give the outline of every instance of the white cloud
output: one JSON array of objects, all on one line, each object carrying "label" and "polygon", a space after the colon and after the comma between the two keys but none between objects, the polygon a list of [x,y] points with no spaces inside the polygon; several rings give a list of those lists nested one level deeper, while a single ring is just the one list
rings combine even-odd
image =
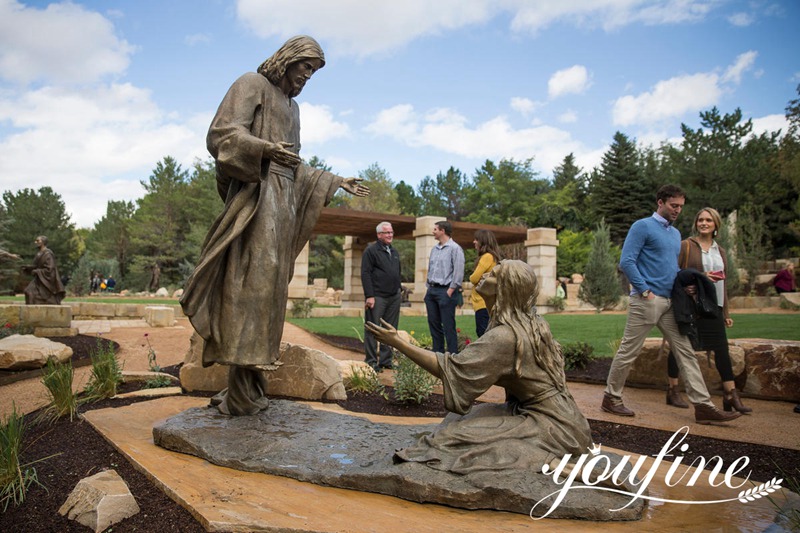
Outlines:
[{"label": "white cloud", "polygon": [[573,110],[568,110],[558,116],[558,121],[565,124],[569,123],[573,123],[577,122],[578,118],[577,113]]},{"label": "white cloud", "polygon": [[437,35],[447,31],[485,23],[497,17],[510,14],[512,31],[536,32],[557,22],[578,26],[599,27],[610,30],[637,23],[652,25],[699,22],[718,4],[718,0],[560,0],[494,0],[440,0],[436,2],[425,0],[406,0],[402,2],[367,2],[360,0],[297,0],[291,3],[280,0],[237,0],[236,8],[238,20],[260,38],[275,37],[287,38],[298,33],[306,33],[314,36],[335,53],[363,57],[395,50],[422,36]]},{"label": "white cloud", "polygon": [[0,139],[0,190],[15,190],[22,186],[38,189],[43,186],[50,186],[63,197],[66,205],[73,209],[73,220],[80,226],[88,226],[104,213],[107,199],[135,199],[142,195],[138,180],[147,178],[155,164],[166,155],[174,156],[184,167],[190,166],[195,158],[205,159],[204,135],[211,118],[210,114],[197,116],[182,122],[167,121],[162,111],[150,101],[150,92],[125,84],[75,90],[47,87],[10,99],[0,97],[0,121],[5,120],[14,126],[14,132]]},{"label": "white cloud", "polygon": [[540,107],[541,107],[542,103],[534,101],[530,99],[522,97],[512,97],[510,104],[511,108],[525,116],[530,114]]},{"label": "white cloud", "polygon": [[744,73],[752,68],[758,55],[758,53],[754,51],[749,51],[738,55],[733,65],[729,66],[722,78],[722,81],[727,82],[731,82],[737,84],[741,83],[741,78]]},{"label": "white cloud", "polygon": [[416,38],[487,21],[497,14],[497,9],[492,9],[490,0],[480,0],[465,2],[458,0],[439,0],[435,3],[424,0],[406,0],[402,2],[366,2],[355,0],[333,2],[326,0],[298,0],[294,2],[286,2],[282,0],[237,0],[237,15],[241,23],[248,27],[254,34],[262,38],[274,36],[286,38],[298,33],[309,33],[338,53],[363,57],[400,48]]},{"label": "white cloud", "polygon": [[752,129],[753,134],[757,135],[774,132],[780,130],[782,135],[786,133],[789,127],[789,123],[786,119],[785,115],[781,114],[774,114],[752,119],[753,131]]},{"label": "white cloud", "polygon": [[517,31],[527,31],[536,32],[557,22],[566,22],[577,26],[594,27],[601,27],[607,31],[613,30],[629,24],[638,23],[653,25],[695,22],[702,20],[717,4],[716,0],[695,1],[691,0],[572,0],[568,2],[561,0],[541,0],[534,2],[520,0],[509,3],[516,7],[511,28]]},{"label": "white cloud", "polygon": [[637,96],[625,96],[618,99],[614,102],[612,110],[612,117],[614,125],[627,126],[638,124],[650,124],[680,116],[685,113],[704,109],[717,103],[722,92],[719,86],[719,77],[712,73],[701,73],[692,75],[680,76],[657,83],[652,91],[643,93]]},{"label": "white cloud", "polygon": [[328,106],[318,106],[304,102],[299,104],[302,128],[302,141],[304,146],[321,143],[338,138],[346,137],[350,134],[349,126],[345,123],[336,121]]},{"label": "white cloud", "polygon": [[373,133],[390,137],[408,146],[433,148],[443,152],[477,160],[511,158],[519,160],[535,157],[535,166],[547,173],[562,161],[566,154],[586,151],[567,131],[547,125],[518,129],[514,129],[505,117],[499,116],[472,128],[464,116],[450,109],[440,108],[421,115],[410,105],[399,105],[381,112],[367,130]]},{"label": "white cloud", "polygon": [[211,38],[208,34],[202,33],[197,33],[188,35],[184,38],[184,42],[189,46],[194,46],[200,44],[207,44],[211,42]]},{"label": "white cloud", "polygon": [[739,27],[745,27],[751,25],[754,21],[754,17],[747,13],[742,12],[738,12],[728,17],[728,22],[733,25]]},{"label": "white cloud", "polygon": [[68,2],[50,4],[44,9],[29,8],[13,0],[1,0],[0,5],[0,77],[15,83],[27,84],[35,81],[77,83],[93,82],[108,74],[119,74],[127,68],[134,48],[124,40],[115,35],[114,28],[110,21],[98,13],[85,10],[82,6]]},{"label": "white cloud", "polygon": [[552,75],[548,81],[548,94],[550,98],[556,98],[565,94],[579,94],[585,92],[591,84],[590,78],[586,67],[579,65],[574,66],[558,71]]}]

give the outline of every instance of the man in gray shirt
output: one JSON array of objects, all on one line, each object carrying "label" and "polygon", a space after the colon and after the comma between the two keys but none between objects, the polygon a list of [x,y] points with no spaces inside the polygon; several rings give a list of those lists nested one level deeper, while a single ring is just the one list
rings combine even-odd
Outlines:
[{"label": "man in gray shirt", "polygon": [[440,221],[435,224],[432,235],[439,243],[431,250],[427,278],[427,291],[424,299],[426,306],[428,323],[433,343],[433,352],[445,352],[445,339],[449,353],[458,353],[458,342],[455,318],[457,295],[463,281],[465,260],[462,248],[451,238],[452,226],[448,221]]}]

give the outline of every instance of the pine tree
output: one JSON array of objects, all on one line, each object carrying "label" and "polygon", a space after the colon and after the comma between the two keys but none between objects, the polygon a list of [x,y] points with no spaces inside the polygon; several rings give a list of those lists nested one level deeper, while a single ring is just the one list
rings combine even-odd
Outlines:
[{"label": "pine tree", "polygon": [[584,280],[580,287],[578,298],[594,306],[597,312],[611,308],[619,302],[620,292],[620,286],[617,274],[617,263],[612,252],[609,229],[605,222],[601,222],[593,233],[593,240],[588,260],[585,267]]}]

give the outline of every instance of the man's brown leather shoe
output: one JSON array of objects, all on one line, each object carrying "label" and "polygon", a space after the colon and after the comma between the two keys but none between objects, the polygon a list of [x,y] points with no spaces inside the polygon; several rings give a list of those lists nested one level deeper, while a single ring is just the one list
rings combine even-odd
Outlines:
[{"label": "man's brown leather shoe", "polygon": [[727,413],[719,410],[716,407],[703,404],[695,404],[695,417],[697,423],[702,424],[725,423],[740,417],[742,413],[736,412]]},{"label": "man's brown leather shoe", "polygon": [[635,413],[624,405],[621,399],[616,399],[608,394],[604,394],[604,396],[601,407],[603,411],[621,416],[631,417],[635,416]]}]

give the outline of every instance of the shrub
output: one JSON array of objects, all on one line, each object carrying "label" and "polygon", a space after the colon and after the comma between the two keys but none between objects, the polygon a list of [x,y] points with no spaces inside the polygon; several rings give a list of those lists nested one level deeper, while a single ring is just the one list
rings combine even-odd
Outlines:
[{"label": "shrub", "polygon": [[386,399],[385,388],[380,381],[376,372],[370,368],[358,366],[353,366],[351,375],[345,384],[346,390],[357,394],[362,393],[368,394],[377,392]]},{"label": "shrub", "polygon": [[19,325],[14,325],[10,323],[6,323],[0,330],[0,339],[16,334],[23,335],[32,333],[33,328]]},{"label": "shrub", "polygon": [[117,387],[122,380],[121,367],[117,358],[113,345],[109,344],[103,345],[98,338],[97,349],[92,351],[91,355],[92,367],[90,378],[85,390],[88,400],[93,401],[113,397],[117,391]]},{"label": "shrub", "polygon": [[559,296],[553,296],[547,300],[546,304],[551,307],[557,311],[564,311],[566,304],[566,299]]},{"label": "shrub", "polygon": [[438,379],[419,366],[403,354],[396,352],[394,354],[394,395],[396,400],[402,402],[414,402],[421,405],[430,395],[438,382]]},{"label": "shrub", "polygon": [[460,352],[462,351],[472,342],[469,336],[462,332],[461,328],[457,328],[458,350]]},{"label": "shrub", "polygon": [[594,306],[598,313],[603,310],[612,308],[619,301],[621,290],[617,271],[615,255],[611,245],[609,228],[602,220],[595,232],[590,254],[585,268],[584,279],[579,289],[578,298]]},{"label": "shrub", "polygon": [[40,418],[44,421],[52,422],[59,418],[68,415],[71,422],[77,414],[78,401],[76,395],[73,391],[73,385],[74,371],[70,360],[61,364],[54,358],[49,358],[43,371],[42,382],[47,390],[50,400],[41,413]]},{"label": "shrub", "polygon": [[580,342],[568,343],[562,344],[562,352],[564,359],[564,364],[565,370],[569,370],[586,367],[591,359],[591,356],[593,352],[593,346],[587,343],[579,341]]},{"label": "shrub", "polygon": [[292,317],[297,318],[310,318],[313,308],[317,304],[316,300],[312,298],[313,299],[309,299],[293,300],[290,314],[291,312]]},{"label": "shrub", "polygon": [[20,464],[21,448],[25,429],[24,416],[18,413],[13,405],[11,414],[0,425],[0,504],[5,512],[11,502],[17,506],[24,501],[28,489],[33,482],[41,486],[38,481],[35,468],[30,465],[34,463]]}]

